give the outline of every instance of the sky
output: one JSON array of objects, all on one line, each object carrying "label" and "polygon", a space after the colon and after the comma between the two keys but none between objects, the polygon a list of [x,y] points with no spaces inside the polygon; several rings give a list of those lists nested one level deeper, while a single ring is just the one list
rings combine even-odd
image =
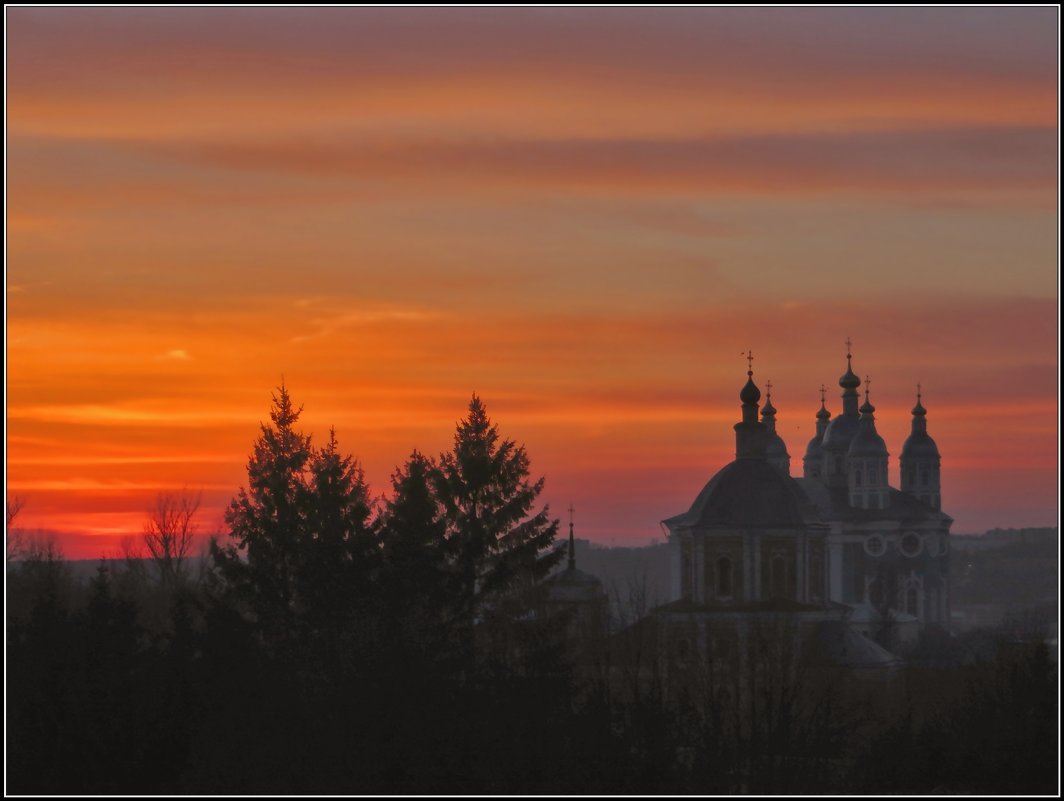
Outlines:
[{"label": "sky", "polygon": [[390,492],[390,475],[415,448],[432,456],[448,448],[475,392],[503,435],[524,445],[555,517],[573,504],[577,535],[608,546],[663,540],[659,521],[685,510],[710,477],[731,459],[749,348],[757,383],[772,382],[773,406],[797,476],[824,383],[835,414],[849,336],[855,372],[868,376],[894,487],[918,381],[942,458],[942,502],[958,533],[1057,523],[1059,447],[1058,8],[53,8],[7,7],[6,496],[23,498],[20,527],[54,533],[69,558],[117,555],[123,536],[137,537],[159,493],[201,491],[200,532],[224,532],[223,509],[246,479],[247,459],[281,381],[303,407],[302,426],[320,444],[334,425],[341,449],[359,458],[375,496]]}]

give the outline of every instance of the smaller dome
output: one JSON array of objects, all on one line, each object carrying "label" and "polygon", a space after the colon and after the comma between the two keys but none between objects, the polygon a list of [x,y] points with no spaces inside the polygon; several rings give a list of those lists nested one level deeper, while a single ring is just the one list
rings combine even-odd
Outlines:
[{"label": "smaller dome", "polygon": [[901,458],[941,458],[935,441],[925,432],[913,432],[905,441],[902,448],[901,453]]},{"label": "smaller dome", "polygon": [[774,416],[777,411],[771,404],[771,396],[769,395],[765,405],[762,408],[762,416],[767,417]]},{"label": "smaller dome", "polygon": [[761,395],[760,391],[752,380],[752,372],[748,372],[748,380],[739,395],[740,399],[744,405],[756,404],[760,401]]},{"label": "smaller dome", "polygon": [[853,371],[848,356],[848,364],[846,373],[839,379],[839,386],[845,389],[857,389],[861,384],[861,379]]},{"label": "smaller dome", "polygon": [[859,421],[856,416],[843,414],[836,417],[829,424],[824,435],[823,444],[824,450],[839,451],[845,451],[849,446],[858,429]]},{"label": "smaller dome", "polygon": [[885,457],[889,456],[885,442],[871,424],[861,426],[858,432],[851,442],[848,451],[848,457]]},{"label": "smaller dome", "polygon": [[922,405],[922,388],[920,383],[917,383],[917,402],[915,406],[912,410],[912,415],[915,417],[925,417],[927,413],[926,409]]},{"label": "smaller dome", "polygon": [[766,458],[779,457],[789,457],[785,443],[778,434],[771,434],[768,438],[766,446]]},{"label": "smaller dome", "polygon": [[866,399],[865,403],[860,407],[859,411],[864,415],[869,415],[875,413],[875,408],[867,398]]},{"label": "smaller dome", "polygon": [[831,418],[831,413],[822,405],[821,409],[816,413],[816,418],[820,420],[827,420]]},{"label": "smaller dome", "polygon": [[572,568],[561,571],[549,580],[548,592],[551,601],[565,603],[583,603],[590,602],[605,596],[601,580],[594,576],[585,572]]}]

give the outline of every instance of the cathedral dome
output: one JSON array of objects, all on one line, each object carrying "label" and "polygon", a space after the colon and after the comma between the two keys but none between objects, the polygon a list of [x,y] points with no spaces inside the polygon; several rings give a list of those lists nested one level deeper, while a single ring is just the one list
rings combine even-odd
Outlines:
[{"label": "cathedral dome", "polygon": [[766,450],[766,458],[771,459],[774,457],[790,457],[785,444],[781,437],[776,433],[772,432],[767,439]]},{"label": "cathedral dome", "polygon": [[876,430],[874,416],[875,408],[868,398],[868,392],[866,387],[865,401],[860,408],[861,416],[858,423],[858,430],[850,444],[848,451],[848,457],[888,457],[888,452],[885,442]]},{"label": "cathedral dome", "polygon": [[760,401],[761,395],[759,388],[754,383],[752,379],[752,373],[748,373],[748,380],[740,393],[740,399],[743,404],[756,404]]},{"label": "cathedral dome", "polygon": [[848,457],[888,457],[888,452],[885,442],[882,437],[878,434],[873,426],[862,426],[851,442],[848,451]]},{"label": "cathedral dome", "polygon": [[549,596],[552,601],[573,603],[592,601],[605,595],[601,580],[592,575],[573,567],[559,572],[548,581],[549,587]]},{"label": "cathedral dome", "polygon": [[688,512],[674,521],[683,525],[731,526],[744,528],[791,527],[805,525],[807,514],[816,514],[807,509],[808,503],[798,484],[763,460],[739,459],[724,467],[710,480],[697,497]]},{"label": "cathedral dome", "polygon": [[839,386],[845,389],[857,389],[861,384],[861,379],[852,370],[848,357],[848,365],[846,373],[839,378]]},{"label": "cathedral dome", "polygon": [[902,458],[925,457],[939,458],[940,456],[936,442],[925,432],[921,432],[917,431],[912,433],[904,442],[901,452]]},{"label": "cathedral dome", "polygon": [[812,438],[809,442],[806,449],[805,454],[805,459],[817,459],[821,457],[822,453],[822,437],[818,435]]},{"label": "cathedral dome", "polygon": [[843,414],[832,420],[828,425],[823,438],[823,449],[829,451],[839,451],[846,452],[858,431],[859,425],[859,419],[854,416]]}]

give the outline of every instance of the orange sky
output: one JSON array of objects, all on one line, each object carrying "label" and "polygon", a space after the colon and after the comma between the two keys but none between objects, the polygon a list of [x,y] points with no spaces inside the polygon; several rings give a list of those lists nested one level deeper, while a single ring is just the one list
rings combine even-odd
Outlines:
[{"label": "orange sky", "polygon": [[7,492],[27,498],[20,524],[59,532],[68,556],[96,557],[139,528],[156,493],[185,486],[204,489],[202,528],[217,529],[282,374],[318,442],[334,424],[342,447],[360,457],[376,494],[413,447],[431,454],[446,448],[474,390],[506,435],[525,443],[555,513],[574,503],[580,536],[622,545],[662,536],[657,522],[684,509],[714,472],[732,458],[745,348],[754,349],[757,380],[769,379],[796,475],[824,382],[835,412],[846,336],[854,337],[854,369],[871,376],[878,425],[890,448],[893,483],[918,379],[943,458],[943,504],[959,532],[1056,523],[1058,516],[1057,9],[315,9],[7,9]]}]

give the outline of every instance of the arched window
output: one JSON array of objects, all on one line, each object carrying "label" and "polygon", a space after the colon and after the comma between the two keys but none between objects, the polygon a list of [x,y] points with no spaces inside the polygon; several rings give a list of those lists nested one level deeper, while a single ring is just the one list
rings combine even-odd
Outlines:
[{"label": "arched window", "polygon": [[862,475],[861,470],[857,469],[854,474],[855,486],[862,486]]},{"label": "arched window", "polygon": [[843,470],[843,462],[842,457],[836,455],[835,460],[835,472],[840,474]]},{"label": "arched window", "polygon": [[810,569],[809,592],[811,600],[815,602],[821,600],[823,592],[823,567],[822,563],[823,557],[822,553],[817,547],[811,552],[810,565]]},{"label": "arched window", "polygon": [[906,611],[913,616],[918,616],[918,595],[916,587],[910,587],[906,594]]},{"label": "arched window", "polygon": [[782,598],[786,596],[786,561],[783,555],[778,554],[773,556],[771,563],[771,587],[772,597],[778,598]]},{"label": "arched window", "polygon": [[718,596],[724,598],[731,597],[733,593],[732,578],[732,561],[726,556],[722,556],[717,561],[717,592]]},{"label": "arched window", "polygon": [[875,467],[871,467],[869,470],[869,480],[870,484],[875,484],[877,480],[877,471]]},{"label": "arched window", "polygon": [[929,482],[929,476],[927,470],[922,470],[920,474],[921,478],[921,486],[928,486]]}]

